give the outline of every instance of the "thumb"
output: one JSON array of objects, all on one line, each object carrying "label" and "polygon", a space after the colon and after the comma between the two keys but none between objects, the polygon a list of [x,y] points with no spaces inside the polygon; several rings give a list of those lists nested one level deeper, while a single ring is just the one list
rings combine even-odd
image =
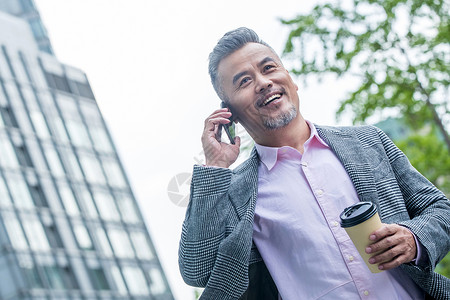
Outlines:
[{"label": "thumb", "polygon": [[234,139],[235,144],[239,149],[241,142],[241,140],[239,136],[236,136]]}]

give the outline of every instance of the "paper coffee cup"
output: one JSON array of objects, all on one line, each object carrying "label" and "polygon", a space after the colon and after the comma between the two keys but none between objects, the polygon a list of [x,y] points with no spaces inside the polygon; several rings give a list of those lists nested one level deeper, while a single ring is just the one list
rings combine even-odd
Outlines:
[{"label": "paper coffee cup", "polygon": [[377,273],[383,271],[378,269],[378,264],[371,264],[367,261],[376,253],[367,254],[365,250],[367,246],[373,243],[369,238],[370,234],[376,230],[382,227],[382,224],[378,214],[376,206],[370,202],[361,202],[346,208],[344,210],[340,215],[341,225],[346,231],[349,236],[356,247],[359,253],[372,273]]}]

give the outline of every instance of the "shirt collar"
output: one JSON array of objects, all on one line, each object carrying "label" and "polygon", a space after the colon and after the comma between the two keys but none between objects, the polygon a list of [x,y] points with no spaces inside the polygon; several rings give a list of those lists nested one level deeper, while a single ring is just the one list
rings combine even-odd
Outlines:
[{"label": "shirt collar", "polygon": [[[260,159],[265,165],[269,171],[273,168],[277,161],[278,157],[278,153],[279,149],[284,148],[282,147],[271,147],[260,145],[256,143],[255,146],[258,153]],[[329,147],[318,134],[318,133],[313,123],[309,121],[306,121],[311,131],[310,136],[305,143],[305,149],[312,139],[316,139],[320,143],[327,147]],[[285,148],[289,146],[284,146]]]}]

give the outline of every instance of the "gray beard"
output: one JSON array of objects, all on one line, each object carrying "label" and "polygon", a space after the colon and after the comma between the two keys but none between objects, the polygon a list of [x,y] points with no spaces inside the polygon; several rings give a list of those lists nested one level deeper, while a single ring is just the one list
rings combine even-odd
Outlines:
[{"label": "gray beard", "polygon": [[263,120],[263,123],[266,129],[273,130],[285,127],[286,126],[295,118],[296,118],[298,112],[294,105],[291,104],[291,106],[289,110],[273,118],[267,117]]}]

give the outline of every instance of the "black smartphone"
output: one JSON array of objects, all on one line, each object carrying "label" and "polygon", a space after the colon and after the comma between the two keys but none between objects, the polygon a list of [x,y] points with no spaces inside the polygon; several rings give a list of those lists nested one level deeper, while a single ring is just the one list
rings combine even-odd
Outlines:
[{"label": "black smartphone", "polygon": [[[235,144],[234,137],[235,139],[235,124],[232,120],[232,118],[230,118],[230,120],[231,122],[227,124],[223,124],[223,127],[229,139],[231,144]],[[227,108],[227,107],[231,110],[225,103],[225,102],[222,101],[221,103],[221,107],[223,108]],[[218,129],[221,130],[221,128]]]}]

